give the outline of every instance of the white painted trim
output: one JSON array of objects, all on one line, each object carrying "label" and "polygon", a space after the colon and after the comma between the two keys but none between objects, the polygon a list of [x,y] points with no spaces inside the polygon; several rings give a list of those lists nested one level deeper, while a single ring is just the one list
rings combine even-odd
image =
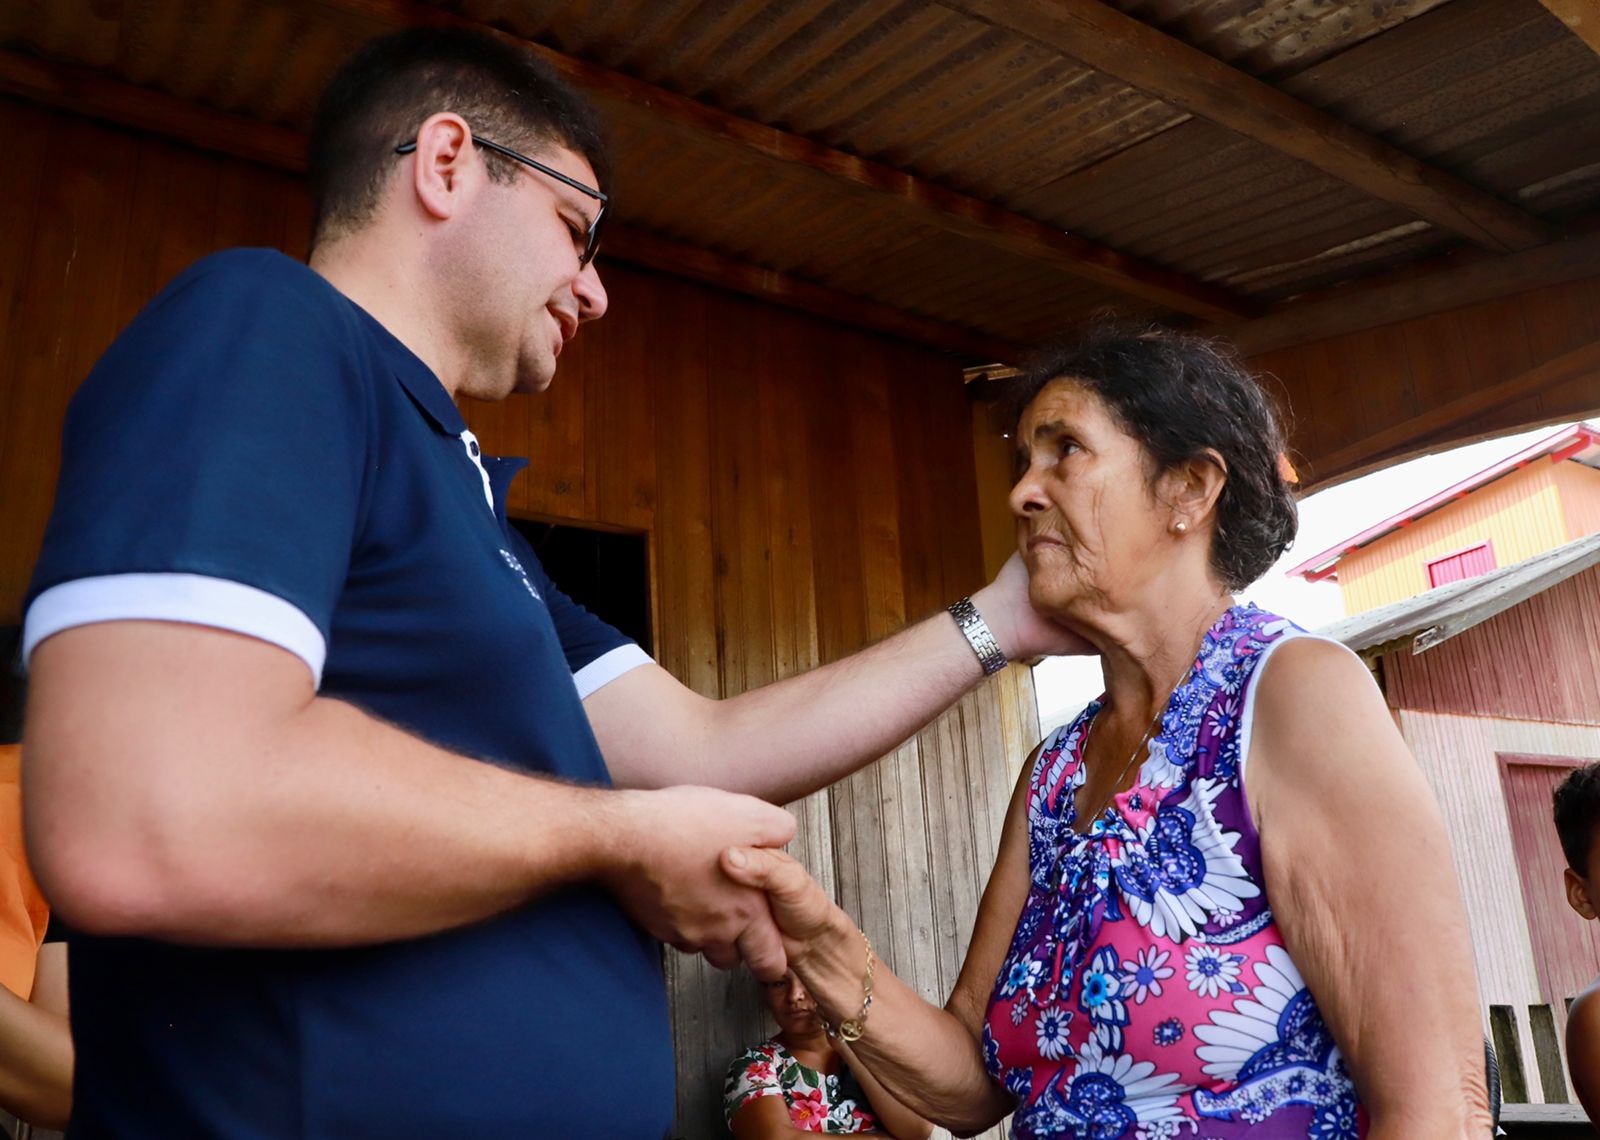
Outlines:
[{"label": "white painted trim", "polygon": [[653,659],[637,644],[629,643],[609,651],[578,670],[573,677],[581,701],[619,677],[637,667],[653,663]]},{"label": "white painted trim", "polygon": [[188,573],[130,573],[75,579],[47,589],[30,604],[25,619],[22,651],[25,663],[36,646],[50,636],[76,626],[119,620],[158,620],[210,626],[249,636],[280,646],[306,662],[319,689],[327,648],[323,634],[303,611],[278,595],[232,580]]}]

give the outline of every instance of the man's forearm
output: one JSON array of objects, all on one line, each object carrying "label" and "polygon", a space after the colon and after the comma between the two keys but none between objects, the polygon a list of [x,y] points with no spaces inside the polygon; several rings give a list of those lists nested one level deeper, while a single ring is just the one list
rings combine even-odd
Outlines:
[{"label": "man's forearm", "polygon": [[205,944],[279,947],[363,944],[419,936],[489,917],[552,889],[586,879],[613,893],[629,917],[657,937],[729,966],[742,954],[763,979],[783,974],[783,951],[760,892],[731,884],[716,867],[719,851],[731,846],[782,846],[795,832],[790,814],[752,798],[688,786],[641,793],[568,785],[452,754],[343,702],[316,697],[304,663],[272,644],[220,631],[177,623],[118,621],[76,627],[50,637],[34,651],[26,743],[25,820],[34,872],[67,921],[91,933],[134,935]]},{"label": "man's forearm", "polygon": [[[71,811],[41,813],[40,872],[68,919],[89,929],[211,944],[296,945],[355,944],[423,935],[497,914],[545,890],[602,873],[613,854],[610,837],[619,831],[606,821],[618,794],[539,779],[450,754],[341,702],[317,698],[293,715],[229,737],[200,731],[193,738],[146,745],[126,761],[140,772],[139,788],[123,788],[121,809],[86,829]],[[41,727],[29,764],[46,784],[58,778],[51,735]],[[202,761],[173,755],[210,739],[212,753]]]},{"label": "man's forearm", "polygon": [[[620,787],[659,787],[687,781],[754,795],[778,803],[790,802],[841,779],[894,748],[950,706],[983,678],[979,657],[951,616],[943,611],[845,659],[722,701],[695,695],[659,666],[637,668],[588,695],[584,704],[612,775]],[[1014,557],[993,581],[971,597],[1006,658],[1094,651],[1086,641],[1031,609],[1026,568]]]},{"label": "man's forearm", "polygon": [[977,657],[949,614],[940,613],[842,660],[711,705],[703,782],[781,803],[792,802],[847,775],[899,745],[959,699],[984,677]]},{"label": "man's forearm", "polygon": [[614,780],[619,786],[648,788],[693,783],[756,796],[774,803],[790,803],[851,773],[898,745],[958,699],[983,676],[977,657],[949,615],[941,613],[842,660],[725,700],[696,696],[657,665],[632,670],[585,699],[585,708]]}]

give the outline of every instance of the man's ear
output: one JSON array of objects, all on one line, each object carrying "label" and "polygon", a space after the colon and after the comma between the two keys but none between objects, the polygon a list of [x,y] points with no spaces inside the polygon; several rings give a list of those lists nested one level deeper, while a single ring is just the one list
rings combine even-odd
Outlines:
[{"label": "man's ear", "polygon": [[411,173],[410,186],[420,207],[435,219],[444,220],[455,215],[461,208],[464,192],[473,180],[471,175],[483,176],[482,160],[471,143],[471,130],[460,116],[452,112],[441,112],[428,117],[418,129]]},{"label": "man's ear", "polygon": [[1196,531],[1213,511],[1228,478],[1227,463],[1215,449],[1207,449],[1166,471],[1160,478],[1159,499],[1173,511],[1174,523],[1183,522],[1185,530]]},{"label": "man's ear", "polygon": [[1568,904],[1585,920],[1597,919],[1597,911],[1586,880],[1569,867],[1564,869],[1564,882]]}]

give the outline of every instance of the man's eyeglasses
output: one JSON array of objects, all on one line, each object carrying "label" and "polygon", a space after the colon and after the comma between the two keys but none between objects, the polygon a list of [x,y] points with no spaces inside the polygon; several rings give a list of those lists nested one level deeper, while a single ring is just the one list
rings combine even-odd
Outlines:
[{"label": "man's eyeglasses", "polygon": [[[598,250],[602,222],[608,208],[608,197],[604,192],[586,185],[551,167],[526,156],[510,148],[478,136],[472,136],[473,143],[521,163],[562,183],[599,202],[600,208],[587,230],[581,247],[578,251],[580,268],[590,264]],[[417,144],[414,140],[398,145],[393,152],[399,155],[410,154],[416,150]]]}]

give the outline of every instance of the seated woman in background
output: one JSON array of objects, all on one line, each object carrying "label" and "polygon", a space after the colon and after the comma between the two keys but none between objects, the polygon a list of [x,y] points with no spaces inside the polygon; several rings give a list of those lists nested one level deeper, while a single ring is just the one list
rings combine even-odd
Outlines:
[{"label": "seated woman in background", "polygon": [[890,1135],[897,1140],[926,1140],[932,1126],[902,1105],[856,1062],[846,1042],[829,1036],[817,1016],[816,1005],[793,972],[778,981],[762,984],[766,1003],[780,1029],[775,1036],[743,1053],[729,1068],[724,1091],[725,1112],[730,1130],[738,1140],[769,1140],[802,1133]]},{"label": "seated woman in background", "polygon": [[723,855],[730,877],[766,889],[794,969],[828,1021],[851,1019],[856,1059],[907,1106],[957,1133],[978,1133],[1014,1111],[1014,1136],[1144,1140],[1158,1137],[1454,1140],[1489,1137],[1479,1005],[1465,916],[1440,813],[1367,668],[1350,651],[1232,596],[1268,570],[1295,536],[1296,510],[1283,470],[1281,429],[1263,392],[1233,356],[1203,338],[1171,332],[1099,329],[1081,343],[1052,350],[1018,380],[1018,480],[1009,496],[1034,608],[1091,642],[1100,652],[1106,693],[1041,744],[1022,767],[962,973],[944,1010],[930,1005],[878,964],[870,1007],[863,1000],[871,952],[858,928],[785,853],[738,848]]}]

